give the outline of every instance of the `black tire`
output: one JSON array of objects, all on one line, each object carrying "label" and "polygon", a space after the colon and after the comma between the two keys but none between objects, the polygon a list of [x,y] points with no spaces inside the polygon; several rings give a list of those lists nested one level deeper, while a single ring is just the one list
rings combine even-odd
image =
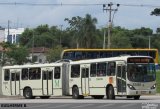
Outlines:
[{"label": "black tire", "polygon": [[109,86],[109,87],[107,91],[107,99],[115,99],[115,97],[114,90],[112,86]]},{"label": "black tire", "polygon": [[32,94],[32,89],[30,88],[25,88],[23,92],[25,93],[23,94],[26,99],[34,99],[35,98]]},{"label": "black tire", "polygon": [[77,99],[83,98],[79,95],[79,91],[78,87],[74,86],[76,87],[73,87],[72,92],[72,98]]},{"label": "black tire", "polygon": [[95,99],[103,99],[104,97],[104,95],[93,95],[92,97]]},{"label": "black tire", "polygon": [[125,98],[133,98],[133,96],[128,96]]},{"label": "black tire", "polygon": [[49,99],[51,97],[49,96],[40,96],[41,99]]},{"label": "black tire", "polygon": [[136,100],[139,100],[140,99],[140,95],[136,96],[134,96],[135,101]]}]

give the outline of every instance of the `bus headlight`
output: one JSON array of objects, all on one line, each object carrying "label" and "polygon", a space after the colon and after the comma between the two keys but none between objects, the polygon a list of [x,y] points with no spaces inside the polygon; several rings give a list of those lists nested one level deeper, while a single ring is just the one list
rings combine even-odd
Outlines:
[{"label": "bus headlight", "polygon": [[151,88],[151,89],[155,89],[156,88],[156,84],[154,84]]},{"label": "bus headlight", "polygon": [[128,84],[126,85],[132,90],[136,90],[132,85]]}]

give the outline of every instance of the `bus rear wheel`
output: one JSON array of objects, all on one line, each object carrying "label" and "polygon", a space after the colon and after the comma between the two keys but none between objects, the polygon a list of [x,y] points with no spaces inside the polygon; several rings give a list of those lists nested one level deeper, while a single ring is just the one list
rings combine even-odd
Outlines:
[{"label": "bus rear wheel", "polygon": [[26,99],[31,99],[35,98],[32,94],[32,89],[30,88],[25,88],[23,92],[25,93],[23,94]]},{"label": "bus rear wheel", "polygon": [[136,100],[139,100],[140,99],[140,95],[136,96],[134,96],[135,101]]},{"label": "bus rear wheel", "polygon": [[95,99],[103,99],[104,97],[104,95],[93,95],[92,97]]},{"label": "bus rear wheel", "polygon": [[78,87],[74,86],[72,90],[72,98],[77,99],[83,99],[84,97],[79,95],[79,91]]},{"label": "bus rear wheel", "polygon": [[112,86],[109,86],[107,92],[107,99],[115,99],[115,97],[114,90]]},{"label": "bus rear wheel", "polygon": [[49,99],[51,97],[49,96],[40,96],[41,99]]}]

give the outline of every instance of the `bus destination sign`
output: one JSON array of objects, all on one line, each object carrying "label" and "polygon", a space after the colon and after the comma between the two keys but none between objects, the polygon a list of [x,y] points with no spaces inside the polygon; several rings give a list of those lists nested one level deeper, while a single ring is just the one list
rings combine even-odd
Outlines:
[{"label": "bus destination sign", "polygon": [[151,58],[128,58],[128,63],[153,63],[153,59]]}]

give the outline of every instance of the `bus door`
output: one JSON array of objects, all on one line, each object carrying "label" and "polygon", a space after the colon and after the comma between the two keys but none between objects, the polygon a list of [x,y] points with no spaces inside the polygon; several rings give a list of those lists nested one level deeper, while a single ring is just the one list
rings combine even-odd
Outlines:
[{"label": "bus door", "polygon": [[16,70],[11,70],[11,82],[10,80],[11,84],[11,95],[20,95],[20,71]]},{"label": "bus door", "polygon": [[42,94],[45,95],[53,95],[53,70],[50,68],[43,68],[42,71]]},{"label": "bus door", "polygon": [[56,66],[55,68],[54,66],[54,74],[53,78],[54,76],[53,83],[54,95],[58,96],[62,95],[62,68],[60,66]]},{"label": "bus door", "polygon": [[82,90],[82,94],[85,96],[88,96],[89,94],[89,65],[85,64],[86,65],[81,65],[80,67],[81,71],[80,69],[81,73],[81,85],[82,89],[80,90]]},{"label": "bus door", "polygon": [[126,70],[125,63],[123,62],[119,62],[117,65],[117,95],[125,95],[126,93]]}]

